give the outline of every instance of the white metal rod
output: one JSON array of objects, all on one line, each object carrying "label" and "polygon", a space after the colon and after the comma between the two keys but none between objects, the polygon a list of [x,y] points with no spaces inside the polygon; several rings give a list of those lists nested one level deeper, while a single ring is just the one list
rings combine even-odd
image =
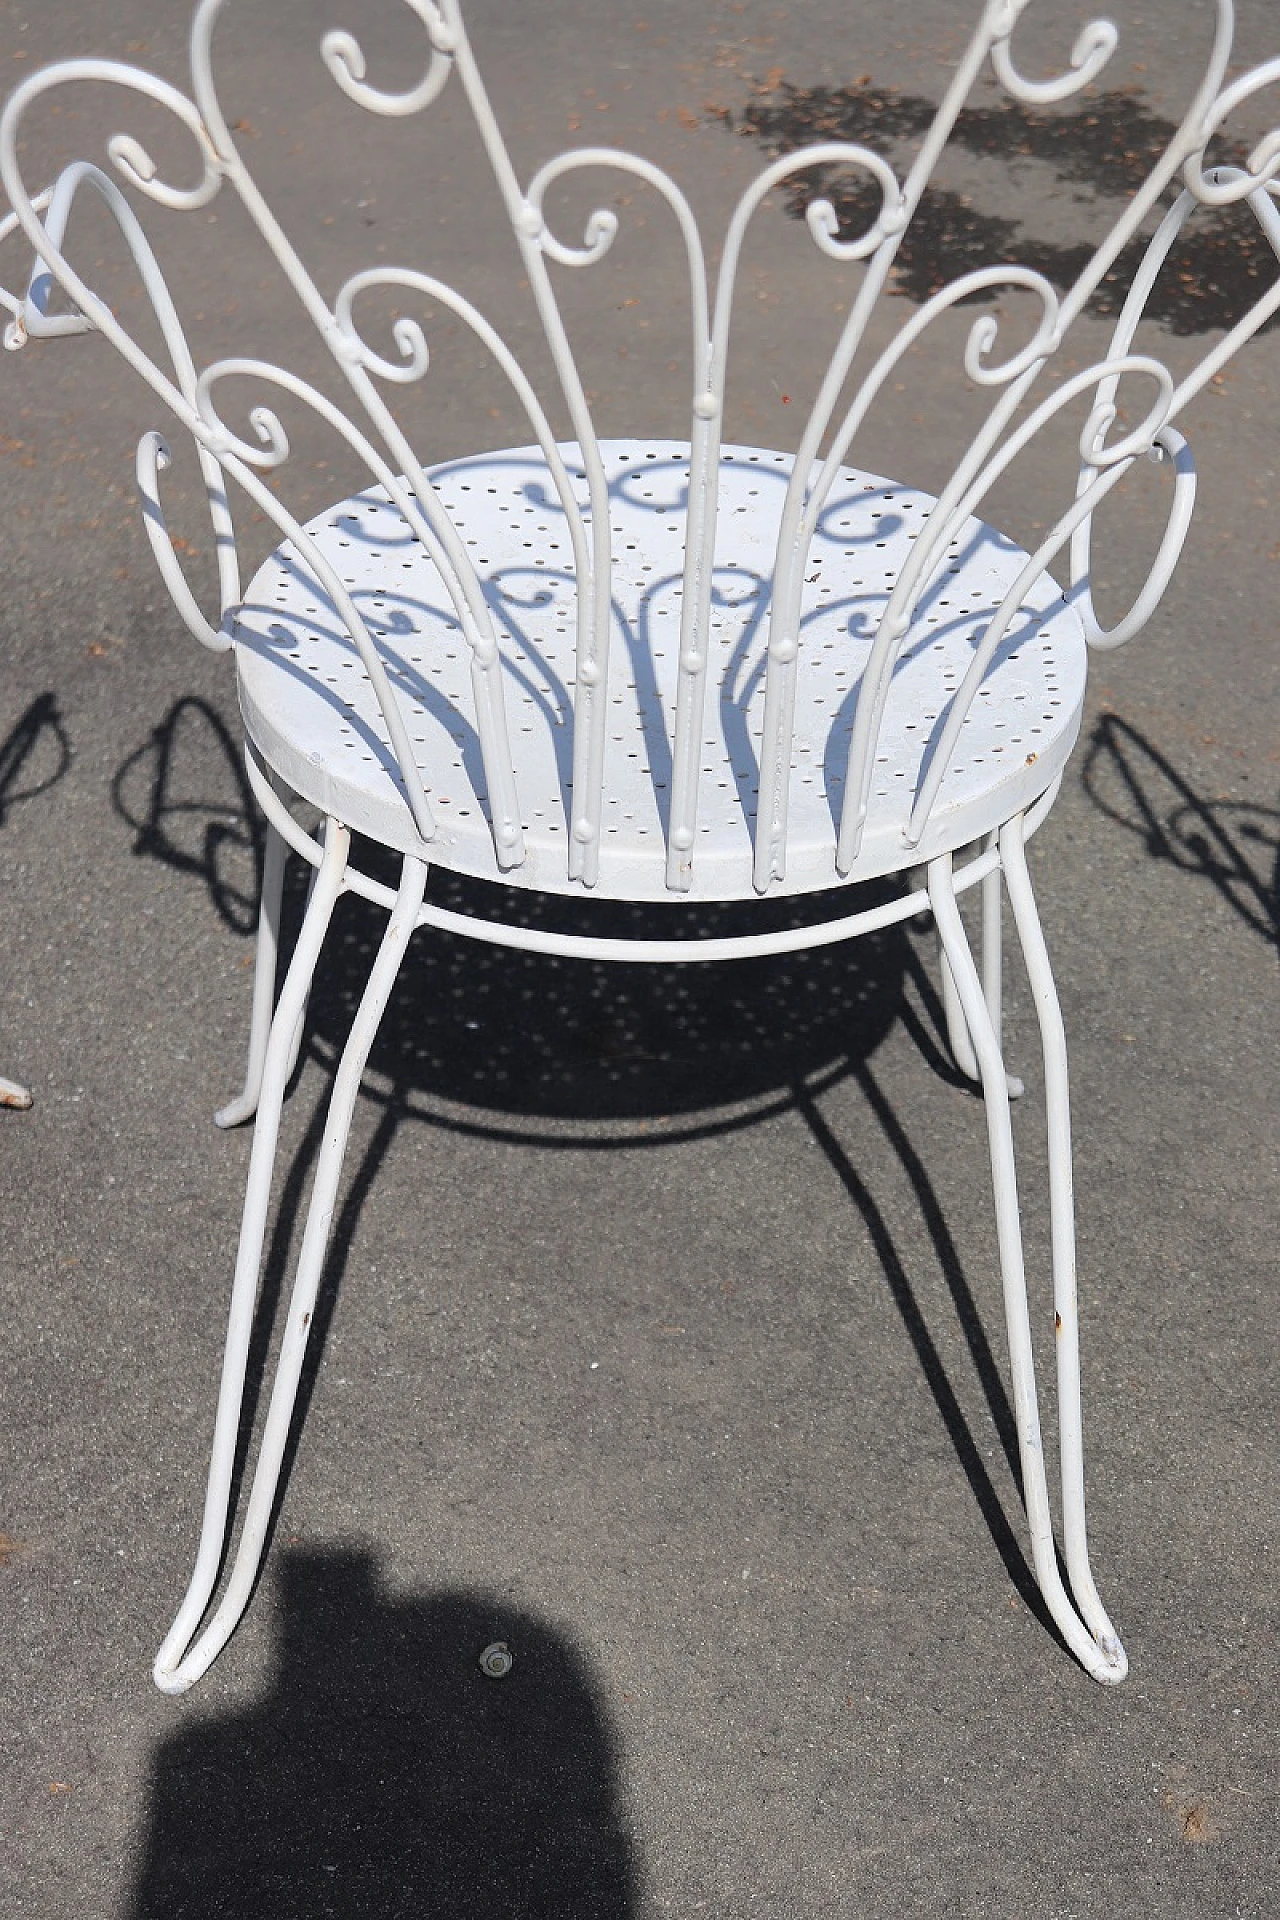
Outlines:
[{"label": "white metal rod", "polygon": [[980,1067],[986,1111],[1014,1405],[1024,1492],[1036,1578],[1050,1613],[1074,1655],[1093,1677],[1106,1684],[1118,1683],[1127,1672],[1127,1661],[1115,1630],[1095,1639],[1073,1606],[1058,1571],[1044,1463],[1026,1284],[1006,1072],[954,894],[951,855],[944,855],[930,864],[928,886],[937,925],[949,958]]},{"label": "white metal rod", "polygon": [[428,871],[426,863],[406,856],[395,904],[346,1043],[335,1078],[272,1393],[238,1549],[224,1594],[209,1624],[176,1669],[161,1679],[157,1662],[157,1683],[166,1691],[184,1690],[198,1680],[223,1647],[245,1610],[262,1557],[311,1328],[354,1106],[364,1068],[417,918]]},{"label": "white metal rod", "polygon": [[1083,1615],[1100,1646],[1120,1642],[1098,1595],[1089,1561],[1086,1526],[1072,1163],[1067,1052],[1061,1010],[1027,868],[1020,821],[1014,820],[1001,832],[1000,843],[1009,895],[1041,1029],[1045,1073],[1063,1515],[1064,1550],[1073,1592]]},{"label": "white metal rod", "polygon": [[242,1092],[215,1114],[215,1124],[224,1129],[236,1127],[253,1116],[257,1110],[274,1007],[283,885],[288,847],[274,823],[268,819],[256,943],[255,964],[249,1042],[245,1081]]},{"label": "white metal rod", "polygon": [[[979,1081],[980,1074],[951,965],[945,949],[939,939],[939,968],[941,993],[948,1044],[958,1071],[971,1081]],[[990,875],[981,882],[985,888]]]},{"label": "white metal rod", "polygon": [[200,1541],[189,1589],[157,1656],[152,1676],[162,1692],[184,1692],[195,1676],[183,1670],[180,1660],[214,1590],[222,1554],[245,1375],[259,1276],[288,1058],[294,1033],[335,904],[342,889],[350,838],[347,828],[334,822],[327,833],[318,882],[290,965],[271,1030],[253,1142],[229,1318]]},{"label": "white metal rod", "polygon": [[[982,976],[983,988],[992,1024],[1003,1051],[1003,895],[1000,869],[994,869],[982,880]],[[1008,1073],[1006,1079],[1010,1099],[1020,1098],[1025,1090],[1023,1079]],[[988,847],[998,846],[998,834],[991,834],[983,844]]]},{"label": "white metal rod", "polygon": [[[659,964],[706,962],[796,952],[836,943],[895,924],[931,908],[927,889],[917,889],[875,908],[824,923],[769,934],[682,941],[633,941],[542,931],[452,912],[426,901],[420,909],[417,922],[488,943],[565,957]],[[245,746],[247,776],[257,799],[292,848],[315,866],[321,849],[275,797],[250,745]],[[350,867],[345,880],[345,889],[389,910],[396,896],[389,888]],[[953,891],[958,894],[979,883],[999,859],[998,851],[989,849],[970,860],[953,879]],[[1059,776],[1026,814],[1026,834],[1028,839],[1046,817],[1060,788]]]}]

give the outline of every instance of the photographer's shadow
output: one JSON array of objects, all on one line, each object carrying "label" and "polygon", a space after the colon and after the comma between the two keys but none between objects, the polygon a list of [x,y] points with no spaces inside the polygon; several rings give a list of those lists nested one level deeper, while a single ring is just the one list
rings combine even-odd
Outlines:
[{"label": "photographer's shadow", "polygon": [[[479,1595],[456,1591],[400,1600],[379,1589],[373,1559],[357,1551],[281,1552],[273,1573],[282,1597],[279,1654],[270,1689],[249,1711],[194,1720],[162,1744],[155,1761],[149,1828],[129,1920],[264,1920],[359,1920],[434,1915],[470,1920],[625,1920],[634,1910],[633,1846],[621,1822],[614,1742],[582,1656],[546,1623]],[[508,1643],[515,1661],[506,1678],[488,1679],[478,1665],[482,1648],[496,1640]]]}]

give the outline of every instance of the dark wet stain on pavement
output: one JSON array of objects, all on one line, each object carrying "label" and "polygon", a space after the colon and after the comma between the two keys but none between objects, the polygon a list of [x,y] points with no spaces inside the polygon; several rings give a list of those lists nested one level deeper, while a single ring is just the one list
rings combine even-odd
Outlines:
[{"label": "dark wet stain on pavement", "polygon": [[[1129,198],[1149,175],[1176,131],[1175,124],[1149,111],[1135,89],[1096,94],[1073,112],[1035,112],[1016,102],[965,108],[957,118],[950,145],[969,154],[1046,170],[1045,185],[1060,202],[1065,189],[1086,215],[1096,201]],[[1020,220],[981,207],[971,194],[931,185],[924,196],[893,264],[889,290],[921,304],[960,274],[1004,260],[1036,268],[1060,291],[1072,285],[1090,260],[1098,237],[1071,244],[1048,241]],[[1178,334],[1192,335],[1230,327],[1274,281],[1280,265],[1249,207],[1197,210],[1172,250],[1148,304],[1148,315]],[[801,87],[785,81],[740,110],[713,109],[724,123],[777,158],[817,141],[857,141],[900,163],[929,128],[938,108],[925,98],[862,82],[847,88]],[[861,176],[829,166],[799,172],[786,186],[788,212],[800,219],[816,191],[831,200],[845,237],[867,228],[878,210],[878,190]],[[1090,301],[1091,310],[1104,318],[1118,314],[1156,217],[1173,199],[1171,186],[1142,234],[1123,250]],[[1212,149],[1211,164],[1242,165],[1249,148],[1223,139]]]}]

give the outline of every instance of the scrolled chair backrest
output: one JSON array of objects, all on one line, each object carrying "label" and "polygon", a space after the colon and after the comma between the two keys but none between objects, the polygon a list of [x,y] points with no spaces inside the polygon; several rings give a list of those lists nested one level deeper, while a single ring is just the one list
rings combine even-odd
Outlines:
[{"label": "scrolled chair backrest", "polygon": [[[984,71],[1023,106],[1056,107],[1097,81],[1117,46],[1116,28],[1101,19],[1082,27],[1060,77],[1032,82],[1019,70],[1012,42],[1029,0],[987,0],[936,112],[902,170],[858,140],[820,140],[774,159],[739,198],[712,257],[684,192],[664,169],[635,153],[599,146],[576,147],[519,178],[481,77],[458,0],[404,0],[426,35],[423,78],[402,93],[370,86],[361,42],[346,30],[323,34],[318,54],[341,93],[370,114],[407,118],[428,110],[448,85],[462,88],[505,208],[548,346],[557,395],[544,397],[490,316],[426,267],[365,266],[327,298],[257,185],[217,97],[212,40],[226,0],[200,0],[191,31],[189,94],[133,65],[98,59],[65,60],[23,80],[0,116],[0,171],[12,210],[38,261],[25,296],[0,294],[11,315],[6,344],[92,327],[108,338],[194,439],[214,530],[221,602],[215,622],[201,611],[169,538],[158,490],[168,451],[158,432],[143,436],[136,461],[148,536],[179,613],[203,645],[229,646],[241,591],[228,477],[294,547],[345,626],[374,690],[417,830],[429,847],[437,829],[396,693],[360,605],[272,483],[291,457],[277,396],[302,402],[343,438],[433,561],[469,650],[476,724],[498,867],[518,869],[525,851],[504,700],[500,636],[478,567],[390,404],[387,390],[427,379],[431,358],[423,325],[406,313],[393,323],[392,354],[377,351],[361,332],[357,309],[374,289],[444,306],[491,356],[525,414],[566,520],[576,594],[569,876],[591,887],[598,875],[604,778],[613,557],[606,466],[551,269],[585,270],[608,255],[620,223],[614,207],[596,207],[575,245],[550,226],[549,191],[583,169],[630,176],[666,202],[688,277],[688,456],[677,686],[670,749],[667,886],[676,895],[690,886],[709,659],[726,378],[744,238],[766,196],[814,168],[853,174],[870,185],[875,211],[858,232],[844,231],[828,196],[816,189],[804,214],[814,244],[849,277],[846,317],[800,434],[778,515],[769,578],[753,880],[762,891],[784,871],[798,664],[804,642],[804,582],[814,536],[867,415],[928,327],[959,303],[1007,289],[1031,295],[1038,316],[1028,338],[1003,353],[997,316],[985,311],[969,327],[962,364],[985,406],[877,615],[854,712],[830,879],[849,873],[858,855],[890,681],[919,604],[943,568],[957,534],[1037,435],[1075,403],[1084,407],[1076,491],[1031,555],[975,648],[916,793],[905,845],[919,843],[969,708],[1020,604],[1061,554],[1068,555],[1070,597],[1095,648],[1120,646],[1150,618],[1178,559],[1194,498],[1194,467],[1176,423],[1189,402],[1280,308],[1280,273],[1178,377],[1134,340],[1154,288],[1187,219],[1246,203],[1280,257],[1280,131],[1257,141],[1243,162],[1215,166],[1211,153],[1233,113],[1280,79],[1280,57],[1227,82],[1234,24],[1231,0],[1218,0],[1206,66],[1160,159],[1064,291],[1030,266],[1000,263],[962,274],[931,295],[872,352],[870,325],[955,124]],[[172,210],[196,212],[229,191],[246,210],[346,384],[341,407],[296,371],[243,355],[198,367],[154,251],[124,188]],[[25,116],[51,90],[80,81],[106,82],[166,109],[190,137],[194,166],[184,185],[163,177],[150,153],[127,132],[107,141],[108,169],[80,159],[40,195],[28,191],[18,147]],[[1126,617],[1105,631],[1094,613],[1089,580],[1091,517],[1134,461],[1164,456],[1173,471],[1172,506],[1157,556]],[[64,250],[71,204],[83,193],[97,194],[117,223],[164,341],[167,365],[145,349]],[[1101,359],[1061,371],[1067,332],[1164,203]],[[263,395],[238,432],[218,408],[219,384],[234,376],[257,381]],[[587,498],[582,502],[549,420],[555,407],[568,412]],[[1121,388],[1139,417],[1121,428]],[[49,311],[55,281],[71,310]]]}]

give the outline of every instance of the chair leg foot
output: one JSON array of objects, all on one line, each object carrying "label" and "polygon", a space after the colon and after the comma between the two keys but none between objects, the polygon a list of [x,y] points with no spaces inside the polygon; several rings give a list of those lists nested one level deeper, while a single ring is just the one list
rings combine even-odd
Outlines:
[{"label": "chair leg foot", "polygon": [[[335,1076],[282,1343],[241,1536],[225,1590],[211,1620],[193,1642],[191,1637],[211,1597],[226,1528],[229,1475],[218,1474],[217,1525],[204,1573],[193,1585],[155,1664],[154,1679],[163,1692],[184,1691],[204,1673],[230,1637],[249,1600],[264,1551],[311,1327],[353,1112],[363,1071],[422,903],[427,875],[426,863],[405,858],[400,888]],[[299,1013],[282,993],[271,1043],[277,1050],[277,1077],[280,1081]],[[226,1439],[233,1451],[248,1340],[237,1344],[235,1411]],[[255,1232],[254,1291],[261,1254],[262,1232]],[[347,836],[342,831],[343,866]]]},{"label": "chair leg foot", "polygon": [[[1017,1190],[1007,1078],[998,1037],[958,909],[949,855],[929,866],[929,891],[935,919],[977,1058],[984,1091],[1015,1416],[1034,1571],[1047,1608],[1076,1659],[1096,1680],[1111,1685],[1123,1679],[1128,1665],[1119,1637],[1099,1601],[1085,1552],[1071,1189],[1066,1111],[1065,1044],[1048,1011],[1040,1006],[1047,1072],[1051,1058],[1063,1071],[1051,1097],[1050,1136],[1058,1127],[1057,1147],[1051,1146],[1050,1209],[1054,1232],[1055,1324],[1057,1328],[1059,1408],[1063,1440],[1064,1539],[1074,1599],[1065,1588],[1058,1569],[1044,1463]],[[1031,901],[1032,933],[1027,917],[1030,891],[1016,878],[1010,888],[1025,953],[1043,954],[1043,940]],[[1003,858],[1007,834],[1010,867],[1017,871],[1021,844],[1020,821],[1000,838]],[[1029,962],[1039,1006],[1043,978]]]}]

